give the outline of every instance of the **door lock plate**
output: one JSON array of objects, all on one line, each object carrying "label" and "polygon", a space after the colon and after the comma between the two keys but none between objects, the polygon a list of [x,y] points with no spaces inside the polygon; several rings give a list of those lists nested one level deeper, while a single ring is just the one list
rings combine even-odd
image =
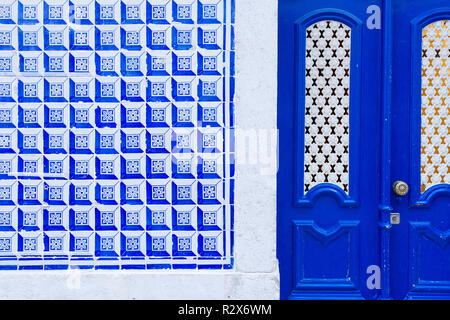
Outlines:
[{"label": "door lock plate", "polygon": [[390,222],[392,225],[396,224],[400,224],[400,213],[390,213]]}]

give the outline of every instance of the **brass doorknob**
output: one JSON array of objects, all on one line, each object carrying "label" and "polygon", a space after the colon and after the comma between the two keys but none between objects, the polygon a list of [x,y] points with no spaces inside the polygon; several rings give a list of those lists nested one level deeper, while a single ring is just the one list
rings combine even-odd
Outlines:
[{"label": "brass doorknob", "polygon": [[392,187],[393,189],[393,191],[396,195],[403,196],[407,194],[409,190],[409,188],[408,184],[402,181],[398,181],[394,182]]}]

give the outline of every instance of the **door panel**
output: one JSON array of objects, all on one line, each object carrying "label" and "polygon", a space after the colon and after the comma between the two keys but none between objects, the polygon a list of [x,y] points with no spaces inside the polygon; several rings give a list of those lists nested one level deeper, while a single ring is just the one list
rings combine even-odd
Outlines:
[{"label": "door panel", "polygon": [[410,191],[407,196],[394,196],[392,200],[393,210],[401,214],[401,224],[393,226],[391,233],[391,294],[394,299],[415,298],[450,298],[450,174],[450,100],[449,96],[450,80],[449,72],[450,60],[449,52],[450,8],[448,1],[442,0],[399,0],[393,2],[393,34],[392,147],[392,181],[401,180],[409,183]]},{"label": "door panel", "polygon": [[378,3],[373,1],[350,0],[345,2],[334,0],[280,0],[279,5],[279,100],[278,125],[280,132],[280,164],[278,176],[278,255],[280,263],[281,287],[281,297],[294,299],[359,298],[373,299],[377,297],[377,291],[368,289],[366,285],[366,268],[371,265],[379,265],[379,243],[378,232],[379,172],[380,102],[380,53],[381,31],[365,29],[366,7]]}]

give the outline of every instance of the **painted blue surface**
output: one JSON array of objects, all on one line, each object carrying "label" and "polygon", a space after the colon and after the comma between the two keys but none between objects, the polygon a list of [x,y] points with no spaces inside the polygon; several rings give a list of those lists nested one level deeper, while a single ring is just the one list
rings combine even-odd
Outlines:
[{"label": "painted blue surface", "polygon": [[[279,26],[278,127],[280,131],[280,163],[278,179],[278,256],[280,262],[281,299],[324,299],[335,298],[358,299],[375,299],[380,292],[366,289],[366,268],[370,265],[379,264],[378,207],[380,186],[379,182],[380,126],[380,97],[381,31],[365,29],[366,9],[369,5],[378,3],[371,1],[280,1],[279,3]],[[352,32],[350,82],[350,189],[348,195],[339,188],[330,184],[317,185],[303,196],[304,102],[304,54],[305,28],[318,20],[338,20],[350,27]]]},{"label": "painted blue surface", "polygon": [[[420,194],[420,140],[421,36],[422,28],[433,21],[450,19],[450,7],[447,0],[386,1],[381,2],[320,0],[312,2],[279,0],[279,69],[278,126],[280,130],[280,168],[278,176],[278,254],[281,277],[281,299],[350,299],[354,298],[377,299],[450,299],[450,185],[440,184]],[[359,72],[361,93],[359,106],[353,99],[349,110],[359,110],[359,142],[350,141],[350,150],[357,150],[358,154],[350,158],[359,162],[356,181],[352,185],[359,189],[352,205],[345,205],[352,197],[352,190],[347,200],[337,187],[318,185],[305,195],[296,187],[302,184],[303,114],[304,110],[302,103],[304,73],[301,60],[303,52],[301,35],[295,34],[296,25],[317,13],[336,18],[336,11],[363,21],[360,38],[352,38],[352,53],[355,45],[361,48],[361,63],[357,69],[352,63],[351,76]],[[381,30],[370,30],[365,27],[366,7],[378,4],[383,11]],[[373,264],[381,267],[381,290],[369,290],[366,285],[366,268]],[[409,183],[410,193],[403,197],[394,195],[390,188],[396,179]],[[401,224],[391,225],[389,219],[390,212],[400,212]],[[355,170],[350,161],[350,177]]]},{"label": "painted blue surface", "polygon": [[393,61],[392,120],[392,180],[402,180],[408,183],[411,191],[406,197],[392,197],[392,208],[401,214],[401,224],[391,228],[391,294],[394,299],[450,298],[450,185],[442,184],[430,188],[421,195],[420,190],[420,168],[421,86],[422,28],[437,20],[450,20],[450,2],[443,0],[414,1],[399,0],[393,2]]}]

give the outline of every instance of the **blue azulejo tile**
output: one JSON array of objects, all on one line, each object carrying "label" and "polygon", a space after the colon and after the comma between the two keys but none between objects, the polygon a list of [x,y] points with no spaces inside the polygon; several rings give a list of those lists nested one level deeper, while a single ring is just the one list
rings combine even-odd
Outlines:
[{"label": "blue azulejo tile", "polygon": [[6,26],[1,26],[0,31],[0,50],[4,51],[5,50],[13,50],[18,49],[18,29],[19,28],[14,25],[4,25]]},{"label": "blue azulejo tile", "polygon": [[119,202],[120,196],[120,192],[118,183],[114,181],[99,181],[95,186],[95,198],[96,202],[105,205],[117,205]]},{"label": "blue azulejo tile", "polygon": [[49,27],[44,27],[43,32],[43,45],[45,50],[64,51],[68,50],[69,44],[69,31],[68,27],[64,26],[47,26]]},{"label": "blue azulejo tile", "polygon": [[116,25],[120,23],[120,1],[95,1],[95,25]]},{"label": "blue azulejo tile", "polygon": [[[90,180],[94,179],[95,175],[94,166],[94,156],[90,155],[72,155],[69,160],[69,169],[70,179],[77,180]],[[80,191],[84,191],[81,188]],[[80,200],[84,200],[81,197]],[[72,190],[72,192],[76,190]],[[84,199],[87,200],[89,199]]]},{"label": "blue azulejo tile", "polygon": [[[91,205],[94,198],[93,193],[93,189],[94,187],[92,182],[88,182],[84,181],[76,182],[74,181],[69,187],[69,191],[71,195],[69,203],[71,205]],[[80,168],[81,165],[85,165],[79,161],[77,169],[80,171],[78,172],[84,171],[84,168]]]},{"label": "blue azulejo tile", "polygon": [[171,111],[171,104],[162,104],[148,103],[146,110],[146,119],[147,127],[170,127]]},{"label": "blue azulejo tile", "polygon": [[120,134],[119,130],[115,129],[98,129],[95,133],[95,154],[118,154],[119,152],[120,138]]},{"label": "blue azulejo tile", "polygon": [[69,104],[44,104],[44,127],[49,128],[64,128],[68,127],[67,119],[69,118]]},{"label": "blue azulejo tile", "polygon": [[74,73],[73,75],[78,75],[89,74],[94,64],[94,54],[91,52],[82,52],[84,51],[78,52],[74,51],[69,54],[69,72]]},{"label": "blue azulejo tile", "polygon": [[13,208],[6,208],[1,211],[0,212],[0,231],[3,232],[12,231],[16,231],[17,229],[17,223],[18,222],[14,221],[17,214],[15,211],[17,209]]},{"label": "blue azulejo tile", "polygon": [[175,78],[172,78],[172,98],[176,101],[195,101],[196,92],[195,81],[195,77],[179,77]]},{"label": "blue azulejo tile", "polygon": [[221,101],[222,93],[223,79],[215,77],[201,77],[198,83],[197,92],[199,101]]},{"label": "blue azulejo tile", "polygon": [[121,221],[121,230],[136,231],[145,230],[146,226],[146,208],[143,206],[128,206],[126,205],[121,207],[120,217]]},{"label": "blue azulejo tile", "polygon": [[[49,54],[45,53],[44,56],[44,64],[45,72],[50,73],[54,73],[55,75],[59,75],[59,74],[63,75],[67,70],[68,63],[67,62],[67,54],[63,53],[53,53],[49,55]],[[68,97],[67,96],[67,92],[63,97],[64,98]]]},{"label": "blue azulejo tile", "polygon": [[142,128],[146,126],[146,120],[145,122],[146,112],[146,108],[145,104],[129,104],[124,102],[121,106],[121,128]]},{"label": "blue azulejo tile", "polygon": [[17,11],[18,17],[18,24],[37,24],[42,23],[43,10],[43,6],[42,1],[38,0],[30,0],[28,1],[18,1]]},{"label": "blue azulejo tile", "polygon": [[198,156],[197,168],[197,174],[199,179],[217,179],[224,178],[223,166],[225,162],[224,156],[208,155],[207,154]]},{"label": "blue azulejo tile", "polygon": [[28,128],[39,128],[43,126],[43,108],[41,104],[20,104],[18,107],[18,126]]},{"label": "blue azulejo tile", "polygon": [[190,53],[188,54],[184,54],[178,55],[174,52],[172,55],[172,74],[175,75],[184,75],[191,76],[195,75],[194,71],[194,66],[196,62],[195,60],[196,58],[195,54]]},{"label": "blue azulejo tile", "polygon": [[146,148],[146,141],[145,143],[146,135],[146,131],[143,129],[125,129],[121,131],[121,151],[123,154],[136,153],[144,153]]},{"label": "blue azulejo tile", "polygon": [[43,139],[43,148],[45,154],[67,154],[69,151],[69,131],[65,129],[51,129],[49,130],[44,130]]},{"label": "blue azulejo tile", "polygon": [[24,209],[19,208],[17,212],[18,216],[18,231],[35,231],[42,230],[43,226],[42,217],[40,210],[40,208],[36,207],[28,207]]},{"label": "blue azulejo tile", "polygon": [[[196,193],[196,187],[195,180],[186,180],[188,181],[172,182],[172,205],[190,205],[195,204],[195,200],[194,196]],[[190,218],[191,213],[188,213]]]},{"label": "blue azulejo tile", "polygon": [[176,207],[181,209],[172,208],[172,230],[179,231],[196,231],[196,218],[197,220],[196,211],[196,206],[185,206],[183,207]]},{"label": "blue azulejo tile", "polygon": [[136,181],[125,181],[121,183],[120,188],[120,196],[121,200],[120,201],[121,205],[143,205],[146,201],[145,197],[146,185],[141,181]]},{"label": "blue azulejo tile", "polygon": [[44,43],[43,31],[43,27],[24,26],[22,27],[18,27],[17,31],[18,35],[18,46],[19,50],[24,51],[42,51]]},{"label": "blue azulejo tile", "polygon": [[146,230],[159,231],[171,230],[170,223],[171,218],[168,206],[161,206],[157,207],[152,207],[154,208],[146,207]]},{"label": "blue azulejo tile", "polygon": [[15,155],[7,155],[9,156],[4,156],[0,161],[0,179],[16,179],[16,176],[18,172],[18,157]]},{"label": "blue azulejo tile", "polygon": [[195,157],[192,155],[178,155],[176,156],[172,156],[172,176],[173,178],[182,179],[194,179],[195,171]]},{"label": "blue azulejo tile", "polygon": [[68,0],[58,0],[52,1],[44,0],[43,3],[43,18],[44,24],[49,25],[56,25],[67,24],[67,19],[69,15],[68,13],[69,9]]},{"label": "blue azulejo tile", "polygon": [[167,76],[170,74],[171,70],[170,60],[171,58],[170,54],[164,51],[163,50],[163,54],[159,53],[160,54],[151,54],[147,53],[147,57],[146,61],[147,67],[147,75],[152,76]]},{"label": "blue azulejo tile", "polygon": [[146,64],[145,59],[145,54],[141,53],[142,52],[136,53],[131,52],[126,54],[122,53],[120,63],[121,67],[121,72],[122,76],[142,76],[146,74],[145,65]]},{"label": "blue azulejo tile", "polygon": [[223,181],[219,180],[199,180],[197,188],[197,195],[198,197],[197,202],[200,204],[218,204],[222,203],[221,196],[222,198],[223,185]]},{"label": "blue azulejo tile", "polygon": [[115,231],[119,230],[120,216],[120,212],[118,211],[118,207],[114,206],[103,206],[95,209],[95,229],[101,231]]},{"label": "blue azulejo tile", "polygon": [[[50,103],[59,102],[68,102],[67,98],[69,90],[69,79],[62,77],[57,77],[53,78],[46,78],[44,81],[44,102],[52,102]],[[50,125],[55,127],[59,126],[56,121],[56,118],[58,114],[58,111],[52,110],[50,116],[54,117],[48,120],[50,121],[53,120],[55,121]],[[58,59],[60,58],[55,58]]]},{"label": "blue azulejo tile", "polygon": [[196,36],[195,29],[191,27],[176,27],[174,26],[171,33],[172,37],[172,48],[176,50],[187,50],[192,49],[195,45],[195,41],[194,37]]},{"label": "blue azulejo tile", "polygon": [[170,32],[170,27],[164,26],[156,26],[148,27],[147,25],[146,34],[146,43],[148,48],[154,50],[169,50],[171,33]]},{"label": "blue azulejo tile", "polygon": [[224,210],[222,206],[215,206],[217,207],[211,206],[213,207],[198,208],[197,217],[197,229],[200,231],[217,231],[222,230],[224,213]]},{"label": "blue azulejo tile", "polygon": [[79,104],[81,105],[75,104],[70,104],[70,128],[93,128],[94,124],[95,112],[93,105]]},{"label": "blue azulejo tile", "polygon": [[90,78],[71,78],[69,81],[69,94],[71,102],[94,102],[95,81]]},{"label": "blue azulejo tile", "polygon": [[213,27],[215,28],[207,27],[199,27],[198,30],[198,46],[202,48],[207,49],[213,50],[222,48],[223,36],[223,29],[220,27]]},{"label": "blue azulejo tile", "polygon": [[102,180],[118,180],[120,171],[119,172],[120,159],[118,155],[100,155],[95,158],[95,166],[96,178]]},{"label": "blue azulejo tile", "polygon": [[200,0],[198,3],[197,20],[199,24],[217,24],[222,22],[224,17],[221,8],[223,5],[223,1],[204,1]]},{"label": "blue azulejo tile", "polygon": [[95,256],[102,257],[118,257],[120,253],[120,238],[118,232],[104,232],[100,233],[95,233]]},{"label": "blue azulejo tile", "polygon": [[44,89],[43,82],[44,82],[41,78],[35,77],[30,77],[28,78],[24,78],[18,81],[18,102],[24,102],[28,103],[30,102],[34,103],[43,101],[43,94]]},{"label": "blue azulejo tile", "polygon": [[121,157],[120,162],[120,175],[121,179],[145,179],[145,172],[146,164],[144,155],[138,155],[128,154]]},{"label": "blue azulejo tile", "polygon": [[95,110],[95,125],[100,128],[104,127],[108,127],[113,128],[117,127],[117,123],[120,116],[119,111],[118,105],[114,104],[113,105],[109,104],[105,105],[99,105]]},{"label": "blue azulejo tile", "polygon": [[175,127],[194,127],[195,125],[196,111],[195,104],[191,103],[189,104],[173,104],[172,107],[172,126]]},{"label": "blue azulejo tile", "polygon": [[69,20],[71,23],[83,25],[92,25],[94,20],[94,4],[95,4],[93,0],[75,0],[73,1],[69,1]]},{"label": "blue azulejo tile", "polygon": [[214,104],[208,104],[202,103],[198,104],[197,111],[198,112],[197,119],[199,127],[219,127],[224,125],[223,116],[223,109],[224,107],[222,103]]},{"label": "blue azulejo tile", "polygon": [[147,204],[152,205],[157,205],[170,204],[171,198],[171,189],[170,182],[163,180],[147,180],[146,189],[147,200]]},{"label": "blue azulejo tile", "polygon": [[97,78],[95,81],[95,101],[101,103],[110,102],[119,102],[120,98],[120,84],[119,79],[104,77],[106,78]]},{"label": "blue azulejo tile", "polygon": [[94,209],[89,207],[78,207],[75,209],[69,209],[69,230],[76,231],[93,231],[95,227],[94,222],[95,222]]},{"label": "blue azulejo tile", "polygon": [[185,257],[190,256],[195,256],[196,254],[194,252],[196,245],[194,235],[190,232],[179,232],[177,233],[172,235],[172,255],[176,257],[181,256]]},{"label": "blue azulejo tile", "polygon": [[109,51],[118,50],[120,46],[119,38],[120,36],[120,31],[119,27],[113,26],[101,26],[95,28],[95,50],[104,51]]},{"label": "blue azulejo tile", "polygon": [[57,154],[53,155],[44,156],[43,158],[44,178],[47,180],[53,179],[56,180],[67,180],[69,176],[69,156],[62,154]]},{"label": "blue azulejo tile", "polygon": [[146,18],[146,1],[142,0],[133,1],[127,0],[121,0],[121,24],[145,24]]},{"label": "blue azulejo tile", "polygon": [[16,14],[18,10],[18,2],[14,1],[5,1],[0,4],[0,23],[3,24],[14,24],[17,22],[17,18]]},{"label": "blue azulejo tile", "polygon": [[121,41],[121,48],[124,49],[135,51],[141,50],[143,48],[142,45],[146,36],[146,31],[144,26],[134,25],[124,26],[120,29]]},{"label": "blue azulejo tile", "polygon": [[199,234],[198,239],[198,251],[200,256],[222,256],[221,249],[222,248],[221,243],[222,245],[222,237],[221,233],[215,233],[203,233]]},{"label": "blue azulejo tile", "polygon": [[95,46],[94,45],[94,38],[95,40],[94,33],[94,27],[90,26],[81,26],[74,28],[72,26],[69,30],[69,50],[94,50]]},{"label": "blue azulejo tile", "polygon": [[70,153],[75,154],[94,154],[95,138],[95,134],[94,130],[88,130],[80,129],[76,131],[72,130],[69,135],[69,147]]},{"label": "blue azulejo tile", "polygon": [[15,69],[17,64],[17,60],[15,55],[10,53],[5,53],[1,55],[0,56],[0,74],[5,75],[11,75]]},{"label": "blue azulejo tile", "polygon": [[145,245],[146,237],[144,232],[138,232],[134,231],[134,232],[127,231],[122,233],[121,234],[120,239],[121,245],[120,243],[120,248],[121,256],[126,257],[143,257],[146,255],[145,250]]},{"label": "blue azulejo tile", "polygon": [[13,87],[17,84],[17,80],[16,80],[12,78],[3,78],[0,82],[0,102],[16,102],[16,96],[13,90]]},{"label": "blue azulejo tile", "polygon": [[147,233],[146,238],[146,252],[147,256],[154,257],[169,257],[171,254],[171,239],[169,234],[161,232],[150,232],[152,233]]},{"label": "blue azulejo tile", "polygon": [[169,79],[163,78],[162,79],[154,80],[148,80],[146,93],[147,101],[156,102],[168,102],[170,101],[167,95],[168,92],[170,92],[170,83]]},{"label": "blue azulejo tile", "polygon": [[197,56],[198,61],[197,65],[198,71],[197,71],[199,75],[221,75],[220,71],[223,64],[222,57],[222,53],[215,51],[209,51],[206,53],[198,53],[198,58]]},{"label": "blue azulejo tile", "polygon": [[165,179],[169,177],[170,173],[170,155],[148,155],[146,159],[147,175],[147,179]]},{"label": "blue azulejo tile", "polygon": [[173,130],[172,135],[172,153],[191,153],[195,152],[196,146],[196,130],[188,128],[179,129]]},{"label": "blue azulejo tile", "polygon": [[194,19],[194,10],[193,6],[194,2],[188,3],[182,3],[184,2],[174,0],[172,3],[172,9],[173,21],[190,24],[194,23],[193,17]]},{"label": "blue azulejo tile", "polygon": [[171,19],[168,12],[168,7],[170,3],[169,1],[165,3],[151,3],[155,1],[147,1],[146,12],[146,20],[147,24],[170,24]]},{"label": "blue azulejo tile", "polygon": [[127,78],[121,81],[121,101],[141,102],[145,101],[146,91],[145,93],[146,80],[143,78]]}]

